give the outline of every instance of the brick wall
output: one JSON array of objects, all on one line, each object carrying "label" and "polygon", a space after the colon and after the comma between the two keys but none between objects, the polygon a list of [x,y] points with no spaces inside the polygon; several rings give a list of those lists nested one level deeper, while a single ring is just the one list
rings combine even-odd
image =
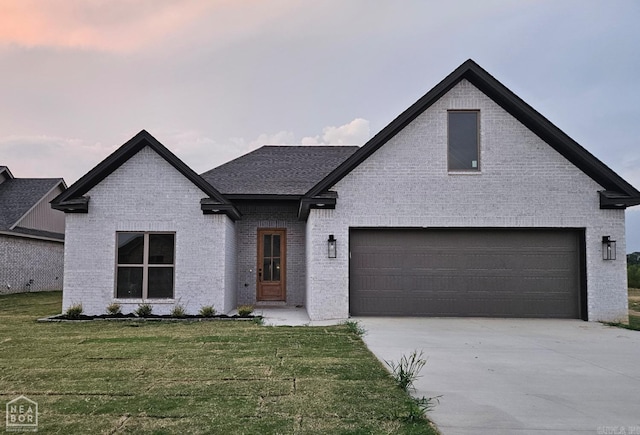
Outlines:
[{"label": "brick wall", "polygon": [[305,286],[305,224],[297,219],[297,203],[290,205],[238,205],[239,209],[243,215],[241,220],[236,222],[238,246],[237,290],[238,304],[256,304],[257,234],[258,228],[286,228],[287,251],[286,266],[287,270],[286,281],[286,304],[292,306],[304,304]]},{"label": "brick wall", "polygon": [[[235,248],[233,225],[225,215],[203,215],[198,201],[206,195],[150,148],[144,148],[90,191],[89,213],[85,214],[66,214],[65,266],[65,279],[63,297],[63,310],[75,303],[81,302],[86,313],[93,314],[104,313],[107,305],[114,301],[115,277],[116,231],[168,231],[176,233],[175,276],[175,299],[166,301],[151,301],[154,313],[167,315],[176,304],[182,304],[190,314],[195,313],[204,305],[213,305],[220,312],[235,304],[226,288],[234,267],[233,261],[226,261],[227,255],[232,254]],[[119,299],[125,313],[136,309],[141,300]]]},{"label": "brick wall", "polygon": [[[335,210],[311,210],[306,229],[308,275],[306,284],[307,310],[312,319],[346,318],[348,314],[348,239],[350,227],[448,227],[585,228],[589,320],[623,320],[627,318],[626,300],[625,223],[623,210],[599,210],[598,191],[602,188],[467,81],[462,81],[335,186],[339,199]],[[480,172],[450,174],[447,169],[447,109],[480,109]],[[603,261],[601,254],[601,238],[605,234],[618,241],[618,261]],[[338,259],[326,259],[326,241],[329,234],[334,234],[338,241]]]},{"label": "brick wall", "polygon": [[30,238],[0,235],[0,294],[37,291],[61,290],[63,286],[63,269],[64,247],[63,243]]}]

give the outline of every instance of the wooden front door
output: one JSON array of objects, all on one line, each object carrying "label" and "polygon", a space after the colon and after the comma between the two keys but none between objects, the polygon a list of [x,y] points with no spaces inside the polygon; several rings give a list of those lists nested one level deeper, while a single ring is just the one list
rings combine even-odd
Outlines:
[{"label": "wooden front door", "polygon": [[286,229],[258,229],[258,253],[257,257],[258,261],[257,268],[258,272],[257,277],[257,301],[286,301]]}]

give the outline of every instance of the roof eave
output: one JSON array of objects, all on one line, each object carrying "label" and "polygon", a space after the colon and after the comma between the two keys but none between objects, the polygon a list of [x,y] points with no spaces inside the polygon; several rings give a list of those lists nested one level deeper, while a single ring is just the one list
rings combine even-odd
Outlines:
[{"label": "roof eave", "polygon": [[202,213],[206,215],[213,214],[223,214],[227,216],[234,221],[241,219],[241,214],[237,208],[232,204],[225,204],[217,202],[215,199],[209,198],[204,198],[200,201]]},{"label": "roof eave", "polygon": [[88,209],[90,198],[89,196],[83,196],[61,201],[51,202],[51,208],[62,211],[66,213],[88,213]]},{"label": "roof eave", "polygon": [[303,221],[307,221],[311,209],[335,209],[338,197],[337,192],[329,191],[321,195],[311,198],[303,198],[300,200],[298,214],[298,219]]},{"label": "roof eave", "polygon": [[640,205],[640,195],[634,197],[622,194],[618,192],[606,191],[599,191],[600,207],[602,209],[625,209],[633,206]]}]

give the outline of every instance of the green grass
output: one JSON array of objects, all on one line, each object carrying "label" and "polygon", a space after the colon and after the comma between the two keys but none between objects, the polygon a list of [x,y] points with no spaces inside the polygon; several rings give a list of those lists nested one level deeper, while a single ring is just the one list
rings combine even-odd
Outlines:
[{"label": "green grass", "polygon": [[360,338],[344,325],[329,327],[263,327],[250,322],[140,322],[36,323],[35,318],[60,312],[61,292],[0,296],[0,408],[4,414],[4,403],[22,394],[39,403],[39,433],[142,433],[155,434],[240,433],[253,434],[276,433],[334,433],[338,434],[393,433],[437,434],[426,419],[411,421],[408,417],[412,404],[411,399],[397,387],[384,367],[367,349]]}]

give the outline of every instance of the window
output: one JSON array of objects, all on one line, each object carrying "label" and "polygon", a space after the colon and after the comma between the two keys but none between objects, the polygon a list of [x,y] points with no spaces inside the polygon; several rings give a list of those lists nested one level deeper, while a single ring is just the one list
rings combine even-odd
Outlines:
[{"label": "window", "polygon": [[162,299],[173,298],[174,286],[174,264],[175,234],[167,233],[117,232],[117,259],[116,298]]},{"label": "window", "polygon": [[463,170],[479,171],[479,111],[448,111],[448,168],[450,171]]}]

